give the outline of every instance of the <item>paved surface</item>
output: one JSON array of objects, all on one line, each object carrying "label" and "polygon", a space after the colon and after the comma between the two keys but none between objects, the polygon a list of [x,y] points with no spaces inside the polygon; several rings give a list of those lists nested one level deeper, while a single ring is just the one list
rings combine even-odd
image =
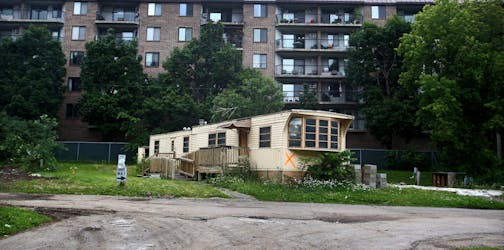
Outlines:
[{"label": "paved surface", "polygon": [[0,204],[6,204],[36,208],[40,211],[50,211],[54,214],[60,213],[62,218],[74,215],[66,219],[0,240],[0,249],[248,249],[445,249],[483,245],[495,247],[504,247],[504,211],[484,210],[373,206],[299,203],[262,202],[246,199],[147,199],[124,197],[98,196],[0,194]]}]

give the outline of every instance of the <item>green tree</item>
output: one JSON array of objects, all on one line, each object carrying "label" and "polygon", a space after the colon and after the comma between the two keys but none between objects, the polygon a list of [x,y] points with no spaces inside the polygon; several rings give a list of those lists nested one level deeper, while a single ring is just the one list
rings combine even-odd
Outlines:
[{"label": "green tree", "polygon": [[[241,52],[224,42],[223,37],[224,29],[221,23],[209,23],[202,27],[200,37],[192,40],[185,46],[181,48],[175,48],[168,59],[164,62],[163,67],[168,72],[160,77],[169,86],[175,89],[179,93],[183,94],[187,93],[191,95],[197,104],[201,104],[205,102],[209,105],[213,97],[236,82],[238,75],[242,68],[242,61]],[[201,114],[206,114],[206,111]]]},{"label": "green tree", "polygon": [[0,61],[0,111],[6,111],[10,116],[14,116],[26,119],[36,119],[41,115],[45,114],[55,117],[63,98],[63,78],[65,75],[65,58],[59,41],[52,39],[50,32],[44,27],[30,26],[24,33],[22,37],[16,40],[4,39],[0,41],[0,53],[3,57]]},{"label": "green tree", "polygon": [[402,58],[396,51],[402,35],[410,31],[410,25],[396,16],[387,21],[384,27],[369,23],[365,23],[362,28],[351,35],[350,40],[351,48],[348,55],[349,62],[347,70],[347,79],[354,87],[362,89],[362,96],[364,101],[362,108],[365,117],[368,130],[384,145],[391,148],[394,135],[408,140],[419,133],[419,129],[415,124],[415,113],[417,109],[417,102],[414,96],[414,89],[409,88],[399,85],[399,76],[402,71]]},{"label": "green tree", "polygon": [[497,166],[503,164],[496,151],[497,139],[504,129],[504,27],[504,11],[501,1],[469,1],[441,0],[432,5],[424,8],[423,12],[417,15],[410,34],[403,36],[399,50],[403,54],[406,70],[401,76],[401,83],[410,88],[418,89],[418,97],[420,101],[420,109],[417,113],[418,122],[429,132],[441,152],[441,162],[445,167],[461,170],[477,176],[489,176],[496,179],[498,175],[494,172]]},{"label": "green tree", "polygon": [[50,118],[45,114],[35,120],[24,120],[7,115],[7,113],[2,111],[0,114],[0,162],[11,164],[20,165],[31,171],[36,171],[42,168],[54,168],[56,161],[54,154],[55,149],[62,149],[62,145],[56,141],[57,137],[55,130],[57,124],[55,118]]},{"label": "green tree", "polygon": [[308,84],[304,84],[303,87],[304,88],[303,93],[300,97],[300,101],[299,99],[301,109],[316,109],[318,108],[318,104],[317,93],[314,89],[310,88]]},{"label": "green tree", "polygon": [[124,140],[128,135],[132,136],[138,133],[137,129],[141,129],[141,110],[144,99],[147,80],[141,64],[141,58],[137,57],[136,42],[117,42],[110,30],[109,33],[103,40],[88,42],[86,45],[86,54],[81,69],[81,79],[85,92],[79,102],[79,109],[82,119],[98,127],[102,134],[105,140]]},{"label": "green tree", "polygon": [[239,84],[225,90],[216,96],[213,100],[213,106],[211,112],[212,116],[211,120],[215,122],[224,120],[270,113],[280,111],[283,106],[283,97],[280,84],[276,82],[272,79],[264,76],[256,70],[246,69],[241,71],[238,77]]}]

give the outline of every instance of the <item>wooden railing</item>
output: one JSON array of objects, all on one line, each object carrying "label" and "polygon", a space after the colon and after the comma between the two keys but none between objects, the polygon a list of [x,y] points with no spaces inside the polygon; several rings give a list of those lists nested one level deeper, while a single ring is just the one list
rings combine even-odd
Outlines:
[{"label": "wooden railing", "polygon": [[200,148],[198,158],[198,166],[205,167],[219,167],[223,168],[238,164],[239,157],[240,153],[240,148],[236,147],[226,146],[222,146],[219,147]]}]

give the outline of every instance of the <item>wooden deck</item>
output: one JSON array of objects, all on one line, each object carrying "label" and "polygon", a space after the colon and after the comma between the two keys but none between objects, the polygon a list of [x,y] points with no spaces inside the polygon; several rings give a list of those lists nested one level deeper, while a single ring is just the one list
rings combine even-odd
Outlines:
[{"label": "wooden deck", "polygon": [[184,158],[177,158],[180,162],[180,167],[179,172],[184,175],[194,178],[199,174],[215,174],[213,173],[221,174],[230,169],[238,167],[240,156],[246,156],[247,149],[237,147],[225,146],[217,147],[200,148],[198,151],[187,154]]}]

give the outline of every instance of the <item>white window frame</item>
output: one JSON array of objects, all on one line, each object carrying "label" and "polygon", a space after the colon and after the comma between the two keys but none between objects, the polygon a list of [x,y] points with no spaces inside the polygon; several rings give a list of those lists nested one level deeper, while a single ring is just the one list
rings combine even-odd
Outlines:
[{"label": "white window frame", "polygon": [[[158,52],[146,52],[145,55],[145,66],[148,67],[154,68],[159,67],[160,61],[160,53]],[[155,55],[157,55],[157,65],[152,65],[152,64],[154,61]]]},{"label": "white window frame", "polygon": [[[181,42],[186,42],[192,40],[193,31],[192,27],[179,27],[178,32],[178,41]],[[190,36],[189,38],[187,37],[189,29],[190,31]]]},{"label": "white window frame", "polygon": [[86,15],[87,13],[87,2],[74,2],[74,7],[73,14],[76,15]]},{"label": "white window frame", "polygon": [[84,26],[73,26],[72,29],[72,40],[77,41],[81,40],[85,40],[86,36],[86,27]]},{"label": "white window frame", "polygon": [[263,69],[267,68],[267,54],[254,54],[253,57],[252,67],[255,68]]},{"label": "white window frame", "polygon": [[[268,33],[266,28],[254,28],[253,31],[253,42],[256,43],[267,43],[268,39]],[[262,39],[263,37],[264,39],[264,40]],[[264,37],[263,35],[264,32]]]},{"label": "white window frame", "polygon": [[267,17],[267,5],[265,4],[254,4],[254,17],[258,17],[262,18]]},{"label": "white window frame", "polygon": [[160,37],[161,29],[160,27],[147,27],[147,36],[146,40],[149,41],[160,41]]},{"label": "white window frame", "polygon": [[162,4],[160,3],[148,3],[148,8],[147,15],[150,16],[161,16],[162,14]]},{"label": "white window frame", "polygon": [[[379,6],[371,6],[371,18],[374,19],[385,19],[386,17],[386,6],[381,5]],[[380,14],[382,11],[384,15],[382,17]],[[383,9],[381,12],[380,9]]]},{"label": "white window frame", "polygon": [[[193,4],[191,3],[180,3],[179,6],[179,16],[184,17],[190,17],[194,15],[193,10]],[[189,13],[188,9],[191,9],[190,14]]]}]

